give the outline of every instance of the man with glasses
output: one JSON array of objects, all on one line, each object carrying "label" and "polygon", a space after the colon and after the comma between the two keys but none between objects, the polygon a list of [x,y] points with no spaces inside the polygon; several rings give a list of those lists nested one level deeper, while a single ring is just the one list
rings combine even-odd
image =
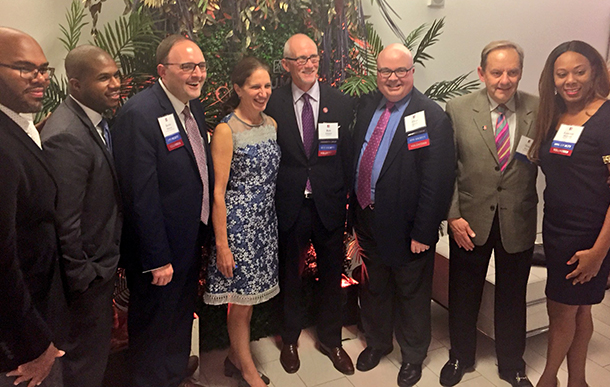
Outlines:
[{"label": "man with glasses", "polygon": [[206,63],[200,48],[192,41],[180,35],[171,35],[163,40],[157,49],[157,69],[160,79],[153,86],[131,98],[119,112],[112,132],[115,163],[123,200],[124,222],[121,255],[126,268],[130,297],[128,321],[129,337],[129,364],[132,369],[130,386],[195,386],[191,381],[183,381],[187,373],[193,317],[198,288],[198,281],[201,264],[201,245],[211,232],[210,223],[211,194],[213,170],[203,110],[198,98],[206,76]]},{"label": "man with glasses", "polygon": [[449,302],[449,329],[451,342],[450,359],[441,370],[440,383],[444,386],[452,386],[460,382],[464,373],[472,369],[475,364],[477,321],[490,258],[493,250],[495,265],[495,285],[494,329],[499,376],[513,386],[526,387],[532,386],[526,375],[523,357],[526,338],[526,291],[536,234],[537,204],[536,179],[538,167],[527,160],[529,145],[535,136],[535,126],[538,98],[517,90],[522,73],[524,51],[512,41],[493,41],[483,49],[478,74],[485,87],[477,92],[450,100],[446,109],[454,125],[457,151],[457,180],[448,219],[450,238]]},{"label": "man with glasses", "polygon": [[54,219],[56,195],[56,184],[41,148],[40,136],[33,123],[32,114],[41,110],[43,95],[53,71],[38,43],[27,34],[10,28],[0,27],[0,310],[0,386],[26,385],[61,386],[61,375],[58,358],[64,353],[55,346],[60,338],[58,334],[66,312],[59,270],[58,250]]},{"label": "man with glasses", "polygon": [[327,84],[318,83],[319,54],[316,44],[306,35],[296,34],[285,43],[282,67],[291,74],[292,82],[274,91],[267,105],[267,113],[277,121],[278,127],[277,141],[280,146],[282,155],[277,179],[276,202],[279,230],[280,287],[283,301],[283,323],[282,338],[283,344],[280,361],[287,373],[295,373],[300,367],[297,344],[304,321],[302,291],[302,276],[304,263],[311,243],[316,251],[318,275],[315,291],[315,302],[318,310],[317,329],[320,350],[331,359],[335,368],[346,375],[354,374],[353,363],[341,344],[342,313],[341,280],[344,256],[343,251],[343,238],[345,229],[347,197],[351,167],[350,146],[350,131],[354,115],[354,105],[353,100]]},{"label": "man with glasses", "polygon": [[431,317],[430,304],[435,248],[438,239],[439,225],[446,215],[454,182],[455,158],[451,124],[443,110],[413,86],[413,62],[411,52],[402,44],[390,44],[377,57],[377,85],[379,91],[362,98],[354,132],[355,171],[354,188],[350,195],[350,212],[364,265],[365,278],[361,284],[361,315],[367,346],[358,357],[357,368],[361,371],[367,371],[377,366],[382,357],[393,351],[393,333],[400,347],[402,362],[397,381],[400,387],[414,386],[421,377],[422,367],[431,338]]}]

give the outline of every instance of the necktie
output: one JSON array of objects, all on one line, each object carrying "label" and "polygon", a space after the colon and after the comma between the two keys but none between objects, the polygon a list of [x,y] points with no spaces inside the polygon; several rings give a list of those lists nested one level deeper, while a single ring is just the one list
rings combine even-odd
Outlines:
[{"label": "necktie", "polygon": [[[310,97],[309,93],[304,93],[302,96],[303,103],[302,116],[303,144],[307,158],[309,158],[311,152],[311,148],[313,144],[315,132],[315,126],[312,106],[309,101]],[[312,189],[309,177],[306,184],[306,191],[312,192]]]},{"label": "necktie", "polygon": [[191,144],[203,186],[203,190],[201,214],[201,221],[207,225],[209,214],[209,202],[207,156],[203,144],[203,140],[200,134],[198,126],[196,122],[191,114],[188,106],[185,107],[182,113],[185,118],[185,130],[190,144]]},{"label": "necktie", "polygon": [[504,171],[508,163],[510,155],[510,144],[509,129],[507,120],[505,114],[506,109],[507,109],[505,105],[499,105],[497,108],[499,114],[498,118],[496,122],[496,132],[495,141],[498,155],[500,170]]},{"label": "necktie", "polygon": [[385,109],[375,127],[361,158],[359,167],[357,185],[358,183],[357,196],[359,203],[362,209],[371,204],[371,178],[374,161],[389,120],[394,103],[387,101]]},{"label": "necktie", "polygon": [[103,118],[100,122],[99,125],[101,127],[103,135],[107,150],[108,150],[111,155],[113,155],[111,134],[110,134],[108,122]]}]

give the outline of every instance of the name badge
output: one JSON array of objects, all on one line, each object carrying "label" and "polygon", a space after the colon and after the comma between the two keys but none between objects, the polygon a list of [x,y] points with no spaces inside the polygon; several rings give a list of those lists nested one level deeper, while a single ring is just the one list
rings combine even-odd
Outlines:
[{"label": "name badge", "polygon": [[517,146],[515,153],[515,158],[517,158],[523,161],[529,162],[529,158],[528,160],[527,155],[528,154],[530,149],[533,142],[533,139],[530,138],[524,135],[522,135]]},{"label": "name badge", "polygon": [[566,156],[570,157],[577,142],[584,128],[583,126],[568,125],[562,124],[556,134],[551,144],[550,153],[552,153]]},{"label": "name badge", "polygon": [[428,134],[426,128],[422,128],[407,133],[407,142],[408,150],[413,150],[429,146],[430,142]]},{"label": "name badge", "polygon": [[405,117],[404,120],[405,125],[405,129],[407,133],[421,128],[425,128],[426,126],[425,111],[421,111]]},{"label": "name badge", "polygon": [[318,157],[323,157],[332,156],[336,155],[337,151],[337,140],[320,140],[319,143],[318,153]]},{"label": "name badge", "polygon": [[173,114],[169,114],[158,118],[158,121],[163,135],[166,143],[167,149],[171,151],[184,146],[175,118]]},{"label": "name badge", "polygon": [[339,127],[338,123],[318,123],[318,140],[338,140],[339,136]]}]

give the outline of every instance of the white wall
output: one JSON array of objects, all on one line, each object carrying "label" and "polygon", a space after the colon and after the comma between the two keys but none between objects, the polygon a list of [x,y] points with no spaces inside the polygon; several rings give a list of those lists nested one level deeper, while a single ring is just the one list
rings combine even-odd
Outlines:
[{"label": "white wall", "polygon": [[[446,0],[443,8],[427,8],[427,0],[386,0],[403,20],[395,19],[405,35],[422,23],[430,23],[435,19],[445,17],[445,28],[439,42],[428,51],[435,59],[427,62],[426,68],[416,67],[415,84],[422,91],[436,81],[454,78],[458,75],[476,69],[480,60],[481,49],[491,40],[506,39],[513,40],[522,46],[525,52],[524,74],[520,85],[520,89],[536,94],[539,76],[545,61],[551,50],[562,42],[576,39],[585,41],[593,46],[607,59],[610,33],[610,0]],[[382,17],[378,7],[369,0],[363,0],[364,13],[371,16],[371,20],[385,45],[400,41],[391,31]]]}]

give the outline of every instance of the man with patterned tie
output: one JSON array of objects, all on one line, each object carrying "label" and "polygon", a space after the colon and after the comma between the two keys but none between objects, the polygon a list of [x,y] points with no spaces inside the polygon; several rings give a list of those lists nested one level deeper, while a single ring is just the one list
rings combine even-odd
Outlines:
[{"label": "man with patterned tie", "polygon": [[422,367],[431,338],[431,318],[430,303],[435,250],[440,222],[445,219],[454,182],[455,158],[452,128],[448,118],[441,108],[413,86],[413,60],[410,52],[403,44],[390,44],[377,57],[377,83],[379,91],[362,98],[354,132],[355,176],[354,189],[350,196],[350,212],[364,264],[364,276],[361,286],[361,315],[367,346],[358,357],[357,368],[361,371],[367,371],[377,366],[383,356],[393,351],[393,333],[400,347],[402,363],[398,376],[398,386],[405,387],[414,386],[421,377]]},{"label": "man with patterned tie", "polygon": [[121,261],[126,266],[130,298],[128,321],[129,337],[128,363],[131,367],[131,387],[153,386],[175,387],[179,385],[193,386],[193,382],[185,381],[190,350],[193,316],[197,296],[203,240],[210,234],[210,190],[213,185],[213,171],[203,110],[199,98],[206,75],[206,62],[201,50],[192,40],[180,35],[171,35],[163,40],[157,49],[157,69],[160,79],[151,87],[130,98],[118,115],[112,132],[115,160],[122,196],[125,216],[121,246]]},{"label": "man with patterned tie", "polygon": [[290,73],[292,82],[274,91],[268,103],[266,112],[275,119],[278,125],[277,139],[282,155],[277,179],[276,202],[279,231],[279,275],[283,309],[282,349],[280,361],[287,373],[295,373],[300,367],[297,345],[305,314],[301,292],[303,264],[311,242],[315,250],[317,258],[318,279],[315,290],[315,301],[318,306],[317,331],[319,349],[329,357],[337,370],[348,375],[354,373],[353,363],[341,344],[342,311],[341,280],[344,259],[343,250],[343,238],[345,229],[347,197],[351,169],[350,144],[350,131],[354,115],[354,101],[333,87],[318,82],[319,53],[316,45],[307,35],[297,34],[288,39],[284,47],[283,68]]},{"label": "man with patterned tie", "polygon": [[476,325],[490,257],[493,250],[495,262],[495,339],[500,377],[514,386],[532,386],[525,374],[525,364],[522,358],[525,347],[526,318],[525,297],[536,230],[537,201],[536,184],[537,167],[524,158],[535,132],[534,123],[538,102],[537,98],[517,90],[523,68],[523,51],[517,44],[507,41],[493,41],[483,49],[478,74],[487,87],[477,92],[450,100],[446,109],[454,126],[457,161],[457,178],[448,219],[450,237],[449,320],[451,345],[450,358],[441,371],[440,381],[443,386],[452,386],[459,383],[464,373],[475,365]]},{"label": "man with patterned tie", "polygon": [[70,314],[70,333],[65,347],[66,355],[62,358],[64,387],[88,386],[97,387],[101,386],[109,352],[112,323],[112,300],[116,270],[119,259],[119,245],[122,223],[122,219],[119,188],[111,152],[108,125],[102,114],[117,107],[120,100],[120,78],[117,66],[109,54],[97,47],[85,45],[76,48],[67,55],[65,61],[66,74],[69,80],[69,95],[50,117],[41,134],[43,148],[49,162],[53,169],[58,188],[56,212],[57,226],[61,249],[61,265],[67,285]]}]

